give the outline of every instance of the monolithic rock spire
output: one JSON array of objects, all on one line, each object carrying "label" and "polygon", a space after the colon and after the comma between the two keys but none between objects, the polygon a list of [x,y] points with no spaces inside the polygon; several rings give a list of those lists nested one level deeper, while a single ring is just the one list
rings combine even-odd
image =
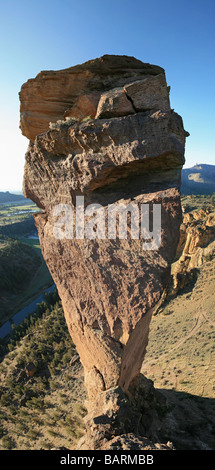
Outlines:
[{"label": "monolithic rock spire", "polygon": [[143,63],[135,58],[123,56],[105,56],[65,70],[43,72],[23,85],[20,93],[21,109],[21,130],[31,141],[27,152],[23,187],[25,196],[33,200],[44,211],[35,215],[35,221],[38,231],[43,255],[61,297],[68,328],[79,353],[85,372],[85,382],[91,402],[96,402],[99,394],[119,386],[129,397],[133,382],[139,375],[148,340],[149,327],[154,308],[158,305],[170,274],[170,265],[175,256],[181,220],[180,189],[180,175],[184,160],[184,151],[186,134],[181,117],[171,109],[164,70],[160,67]]}]

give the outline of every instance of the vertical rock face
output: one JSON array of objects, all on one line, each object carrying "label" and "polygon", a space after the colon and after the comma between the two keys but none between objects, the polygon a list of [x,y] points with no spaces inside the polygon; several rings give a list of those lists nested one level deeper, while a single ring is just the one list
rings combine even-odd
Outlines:
[{"label": "vertical rock face", "polygon": [[184,150],[186,134],[181,117],[170,109],[169,94],[164,69],[124,56],[105,56],[75,67],[57,72],[42,72],[34,79],[23,85],[20,93],[21,107],[21,130],[31,141],[27,152],[23,187],[25,196],[32,199],[44,211],[35,216],[43,254],[61,298],[68,327],[84,367],[86,384],[91,401],[96,401],[98,394],[118,386],[128,394],[134,380],[139,374],[146,349],[150,322],[154,307],[158,304],[170,273],[170,264],[174,257],[178,241],[181,218],[180,193],[180,175],[184,160]]}]

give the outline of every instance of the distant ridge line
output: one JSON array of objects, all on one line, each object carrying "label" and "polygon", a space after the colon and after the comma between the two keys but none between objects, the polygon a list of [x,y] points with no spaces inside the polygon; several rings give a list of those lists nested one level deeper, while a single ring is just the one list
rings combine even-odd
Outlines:
[{"label": "distant ridge line", "polygon": [[190,168],[185,168],[182,170],[181,183],[181,193],[187,195],[185,194],[190,194],[209,195],[215,193],[215,165],[207,164],[199,163],[201,164],[197,164]]}]

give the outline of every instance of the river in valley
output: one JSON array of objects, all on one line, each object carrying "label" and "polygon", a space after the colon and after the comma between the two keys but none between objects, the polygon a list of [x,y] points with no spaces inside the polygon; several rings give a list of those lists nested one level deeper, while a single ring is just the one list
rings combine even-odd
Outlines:
[{"label": "river in valley", "polygon": [[55,288],[55,284],[53,284],[53,285],[43,291],[43,293],[25,307],[22,309],[17,313],[9,320],[3,324],[0,328],[0,338],[3,339],[12,332],[12,329],[11,322],[15,324],[16,325],[18,325],[23,322],[23,320],[35,311],[37,307],[37,304],[41,303],[45,298],[45,293],[53,292]]}]

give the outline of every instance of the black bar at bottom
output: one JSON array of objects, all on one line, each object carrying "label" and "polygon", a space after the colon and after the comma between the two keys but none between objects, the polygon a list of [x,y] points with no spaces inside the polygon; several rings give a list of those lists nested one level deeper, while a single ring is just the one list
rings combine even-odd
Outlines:
[{"label": "black bar at bottom", "polygon": [[124,450],[116,451],[112,450],[108,451],[82,451],[60,450],[34,450],[16,450],[8,451],[0,451],[0,457],[3,462],[7,462],[7,466],[14,463],[22,469],[29,468],[29,465],[38,465],[36,464],[46,465],[53,469],[58,468],[72,467],[74,465],[83,468],[91,468],[91,469],[104,467],[109,468],[113,465],[118,467],[128,465],[137,465],[143,467],[154,468],[159,468],[163,465],[167,466],[178,465],[195,465],[195,463],[199,465],[210,465],[215,456],[215,451],[188,450],[184,451],[165,451],[161,450],[155,451],[146,450],[140,451],[122,451]]}]

